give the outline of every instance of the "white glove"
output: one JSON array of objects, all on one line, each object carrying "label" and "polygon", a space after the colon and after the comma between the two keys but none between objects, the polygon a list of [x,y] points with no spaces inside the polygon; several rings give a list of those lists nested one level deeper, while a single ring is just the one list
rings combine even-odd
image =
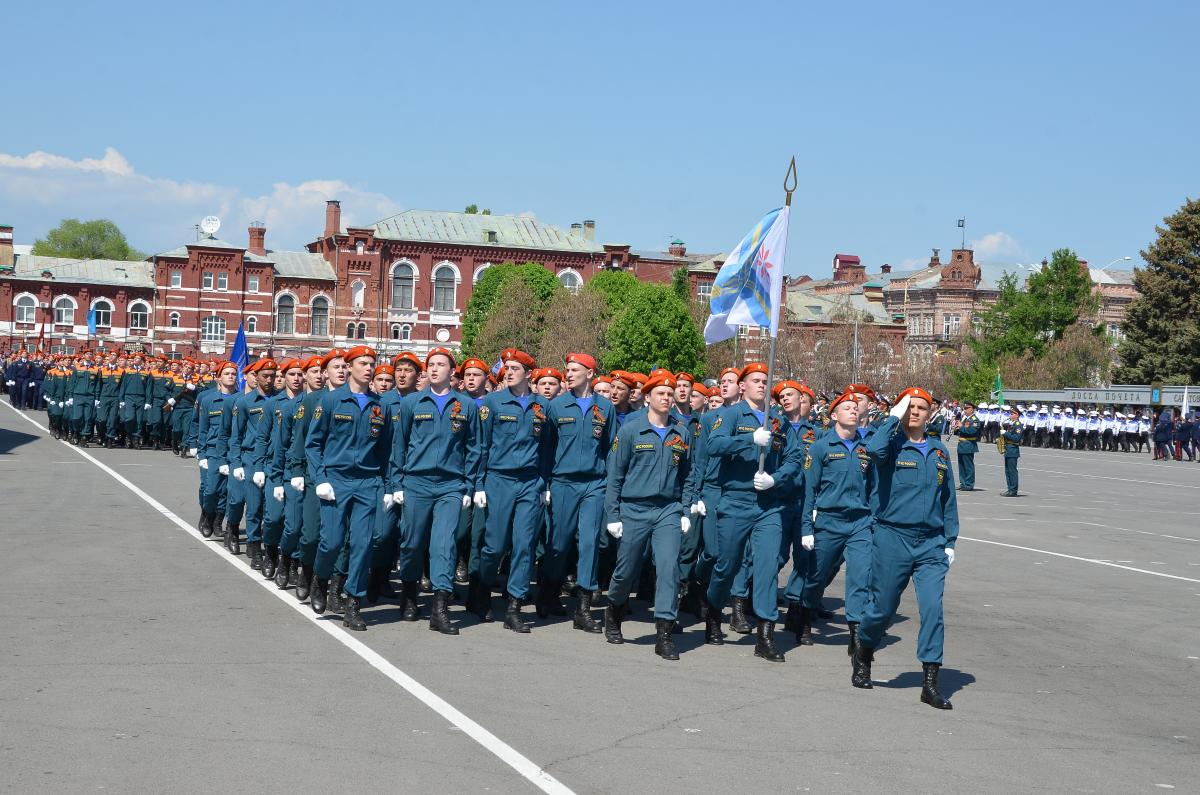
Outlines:
[{"label": "white glove", "polygon": [[815,548],[815,536],[811,535],[802,536],[801,543],[802,548],[807,551],[813,551]]},{"label": "white glove", "polygon": [[468,494],[464,494],[462,500],[462,505],[463,509],[471,507],[472,503],[472,497]]},{"label": "white glove", "polygon": [[194,391],[196,387],[194,383],[188,382],[186,385],[186,389],[190,391]]},{"label": "white glove", "polygon": [[168,399],[167,404],[167,405],[172,406],[172,407],[176,405],[176,401],[173,397]]},{"label": "white glove", "polygon": [[221,464],[218,469],[219,474],[226,476],[228,476],[230,469],[228,464]]},{"label": "white glove", "polygon": [[765,447],[771,442],[771,432],[764,428],[758,428],[753,433],[753,438],[754,444],[760,447]]},{"label": "white glove", "polygon": [[11,380],[6,381],[6,385],[11,387],[15,385],[15,381]]},{"label": "white glove", "polygon": [[382,501],[385,512],[391,509],[394,502],[394,499],[391,493],[387,493],[385,492],[382,497]]},{"label": "white glove", "polygon": [[125,407],[125,403],[124,401],[120,401],[119,404],[119,408],[123,408],[122,409]]},{"label": "white glove", "polygon": [[698,515],[703,517],[706,516],[707,512],[705,504],[701,499],[691,505],[689,513],[694,516]]},{"label": "white glove", "polygon": [[895,406],[889,411],[889,415],[898,419],[903,420],[907,413],[911,399],[911,396],[907,395],[897,402]]},{"label": "white glove", "polygon": [[770,489],[776,484],[773,476],[765,472],[757,472],[753,478],[753,485],[756,491],[765,491]]},{"label": "white glove", "polygon": [[238,467],[233,470],[233,476],[236,480],[241,481],[245,481],[245,471],[243,467]]},{"label": "white glove", "polygon": [[302,476],[298,476],[290,479],[290,485],[298,492],[303,492],[305,488],[305,481]]},{"label": "white glove", "polygon": [[29,387],[36,387],[36,382],[31,381],[30,383],[29,381]]},{"label": "white glove", "polygon": [[99,407],[100,406],[100,402],[98,399],[94,401],[94,405],[95,407]]},{"label": "white glove", "polygon": [[403,505],[405,501],[405,496],[403,490],[397,490],[391,494],[393,501],[396,505]]},{"label": "white glove", "polygon": [[331,501],[335,500],[335,495],[331,484],[327,482],[321,483],[316,486],[316,494],[320,500]]},{"label": "white glove", "polygon": [[955,550],[952,548],[947,548],[944,550],[946,555],[948,563],[948,567],[954,563],[955,557]]},{"label": "white glove", "polygon": [[685,515],[686,516],[681,516],[681,533],[685,535],[688,533],[691,527],[691,521],[689,517]]},{"label": "white glove", "polygon": [[551,493],[549,490],[545,490],[541,496],[541,505],[549,505],[551,501]]},{"label": "white glove", "polygon": [[188,451],[188,455],[192,457],[193,457],[197,456],[198,448],[190,448]]},{"label": "white glove", "polygon": [[207,457],[206,459],[198,459],[198,465],[200,469],[208,470],[209,466]]},{"label": "white glove", "polygon": [[615,522],[613,523],[608,523],[606,527],[607,531],[613,538],[620,539],[623,533],[623,522]]},{"label": "white glove", "polygon": [[283,486],[277,486],[273,488],[272,495],[276,501],[280,502],[284,502],[285,498],[285,494]]},{"label": "white glove", "polygon": [[61,401],[57,404],[59,408],[65,408],[66,406],[67,405],[63,402]]},{"label": "white glove", "polygon": [[257,471],[252,476],[252,481],[254,485],[261,488],[265,485],[265,472]]},{"label": "white glove", "polygon": [[67,399],[66,404],[68,406],[72,406],[73,404],[73,397]]},{"label": "white glove", "polygon": [[145,404],[144,405],[144,410],[150,410],[151,408],[151,404],[147,403]]},{"label": "white glove", "polygon": [[487,504],[487,500],[486,493],[482,491],[475,491],[473,498],[473,502],[476,508],[486,508]]},{"label": "white glove", "polygon": [[43,394],[43,400],[48,401],[50,401],[50,398],[47,396]]}]

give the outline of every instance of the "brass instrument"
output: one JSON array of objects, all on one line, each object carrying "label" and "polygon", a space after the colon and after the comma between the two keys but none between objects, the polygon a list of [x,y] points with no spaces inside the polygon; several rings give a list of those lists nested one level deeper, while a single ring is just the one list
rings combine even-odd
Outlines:
[{"label": "brass instrument", "polygon": [[998,451],[1002,456],[1005,452],[1006,446],[1006,440],[1002,432],[997,438],[996,443]]}]

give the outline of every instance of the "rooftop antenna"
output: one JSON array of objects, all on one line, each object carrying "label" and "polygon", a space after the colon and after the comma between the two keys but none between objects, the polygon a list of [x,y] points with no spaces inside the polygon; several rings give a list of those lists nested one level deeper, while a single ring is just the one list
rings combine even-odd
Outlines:
[{"label": "rooftop antenna", "polygon": [[962,244],[961,248],[965,250],[965,235],[966,217],[958,219],[957,223],[958,227],[962,230]]}]

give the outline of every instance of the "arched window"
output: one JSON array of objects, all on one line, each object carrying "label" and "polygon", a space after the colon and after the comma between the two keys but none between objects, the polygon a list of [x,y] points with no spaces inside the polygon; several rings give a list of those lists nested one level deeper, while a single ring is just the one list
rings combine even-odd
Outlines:
[{"label": "arched window", "polygon": [[142,302],[135,302],[130,304],[128,308],[129,320],[128,325],[130,329],[141,330],[146,330],[149,326],[149,306]]},{"label": "arched window", "polygon": [[17,298],[15,302],[15,308],[16,322],[31,324],[36,322],[36,317],[37,301],[33,296],[25,295]]},{"label": "arched window", "polygon": [[246,329],[247,333],[257,333],[257,317],[251,316],[246,319]]},{"label": "arched window", "polygon": [[391,327],[391,339],[399,341],[410,341],[412,329],[411,325],[405,324],[393,324]]},{"label": "arched window", "polygon": [[492,263],[487,262],[477,268],[473,275],[473,284],[477,284],[482,277],[487,268],[491,267]]},{"label": "arched window", "polygon": [[361,322],[357,325],[356,334],[356,339],[365,339],[366,335],[366,323]]},{"label": "arched window", "polygon": [[168,324],[170,328],[179,328],[181,323],[181,314],[178,312],[171,312],[168,317]]},{"label": "arched window", "polygon": [[434,311],[449,312],[455,311],[455,272],[449,265],[442,265],[434,272]]},{"label": "arched window", "polygon": [[360,308],[364,307],[365,289],[365,283],[357,280],[351,286],[351,293],[352,307],[356,308]]},{"label": "arched window", "polygon": [[329,303],[327,299],[321,295],[312,300],[310,311],[310,333],[315,336],[328,336],[329,332]]},{"label": "arched window", "polygon": [[403,262],[399,262],[394,265],[392,269],[391,281],[392,285],[391,307],[395,309],[413,309],[415,274],[413,265]]},{"label": "arched window", "polygon": [[112,318],[113,306],[109,301],[101,299],[95,302],[92,308],[94,312],[95,324],[97,328],[109,328],[112,324]]},{"label": "arched window", "polygon": [[226,335],[226,320],[222,317],[213,315],[204,318],[202,324],[202,334],[201,338],[202,342],[224,342]]},{"label": "arched window", "polygon": [[68,297],[64,296],[55,300],[53,306],[56,325],[73,325],[74,321],[75,304],[73,300]]},{"label": "arched window", "polygon": [[295,316],[295,300],[292,296],[284,294],[278,297],[276,307],[276,318],[275,327],[277,332],[281,334],[293,334],[295,326],[294,324]]},{"label": "arched window", "polygon": [[558,276],[559,280],[567,290],[574,294],[578,294],[583,286],[583,280],[577,272],[568,269],[561,272]]}]

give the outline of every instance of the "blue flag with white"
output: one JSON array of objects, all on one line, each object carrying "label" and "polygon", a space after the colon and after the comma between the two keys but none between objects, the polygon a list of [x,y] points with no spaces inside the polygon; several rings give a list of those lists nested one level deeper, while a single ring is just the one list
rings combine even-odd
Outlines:
[{"label": "blue flag with white", "polygon": [[239,327],[232,350],[230,361],[237,365],[238,371],[238,387],[239,391],[244,390],[245,380],[243,372],[248,363],[248,350],[243,323],[239,323]]},{"label": "blue flag with white", "polygon": [[96,309],[89,309],[87,316],[88,335],[93,337],[96,336],[97,331],[96,314]]},{"label": "blue flag with white", "polygon": [[768,213],[742,240],[725,261],[714,282],[710,298],[710,315],[703,334],[708,345],[734,337],[741,325],[755,325],[769,329],[772,338],[778,335],[778,330],[790,207],[784,206]]}]

